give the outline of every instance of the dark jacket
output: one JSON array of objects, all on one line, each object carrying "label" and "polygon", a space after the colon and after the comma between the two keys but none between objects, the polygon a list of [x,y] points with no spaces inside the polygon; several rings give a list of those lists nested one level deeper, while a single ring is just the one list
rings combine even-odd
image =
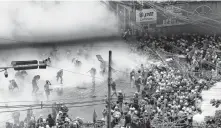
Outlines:
[{"label": "dark jacket", "polygon": [[50,127],[55,126],[55,121],[51,118],[47,118],[46,121],[49,126]]}]

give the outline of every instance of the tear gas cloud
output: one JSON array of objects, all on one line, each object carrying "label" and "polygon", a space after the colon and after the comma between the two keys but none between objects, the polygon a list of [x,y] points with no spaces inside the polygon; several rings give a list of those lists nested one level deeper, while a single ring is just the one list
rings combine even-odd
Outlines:
[{"label": "tear gas cloud", "polygon": [[[28,2],[1,2],[0,5],[0,34],[2,38],[11,39],[18,41],[29,41],[38,42],[60,40],[65,40],[87,38],[100,36],[111,36],[117,34],[117,21],[115,16],[113,12],[109,11],[105,5],[98,1],[88,2],[90,1],[60,2],[36,2],[30,1]],[[0,43],[10,43],[10,41],[4,40],[0,40]]]},{"label": "tear gas cloud", "polygon": [[[59,2],[59,4],[52,2],[0,2],[0,38],[0,44],[5,44],[16,43],[9,40],[3,40],[6,39],[11,39],[21,43],[21,41],[36,42],[42,42],[62,40],[68,40],[85,38],[117,35],[117,21],[115,15],[111,12],[102,4],[98,1],[89,2],[84,1],[82,2]],[[49,67],[45,71],[44,69],[34,70],[29,70],[28,75],[23,86],[23,92],[19,95],[11,95],[8,90],[9,80],[14,79],[15,72],[12,68],[8,70],[9,75],[8,79],[4,77],[4,72],[1,72],[0,77],[1,84],[0,89],[0,102],[15,101],[33,101],[36,99],[31,96],[32,88],[31,81],[34,75],[40,75],[41,79],[39,83],[40,92],[43,92],[43,87],[45,83],[45,80],[50,80],[54,85],[58,84],[56,80],[56,73],[60,68],[87,75],[82,75],[69,72],[64,72],[64,87],[75,87],[81,85],[89,86],[88,83],[91,83],[91,78],[87,72],[93,65],[97,70],[100,66],[100,65],[95,56],[98,51],[90,53],[92,57],[87,60],[80,58],[83,64],[81,69],[76,69],[71,62],[70,58],[68,59],[65,55],[67,48],[62,48],[58,50],[60,51],[59,60],[53,62],[54,69]],[[0,66],[9,66],[13,60],[42,60],[47,58],[49,53],[53,48],[46,48],[42,47],[40,48],[27,48],[8,50],[0,50]],[[11,118],[11,113],[0,113],[0,121],[5,121]],[[31,103],[19,102],[16,103],[12,102],[7,105],[24,104],[29,104]],[[1,109],[0,111],[12,110],[14,109]],[[77,50],[72,47],[72,52]],[[99,75],[96,77],[101,77],[107,79]],[[75,56],[76,52],[71,55]],[[110,49],[106,49],[105,53]],[[97,81],[98,85],[101,81]],[[5,105],[5,103],[1,103],[1,105]],[[104,54],[101,51],[100,54]],[[55,97],[51,97],[52,100]]]},{"label": "tear gas cloud", "polygon": [[[17,40],[40,42],[47,41],[76,39],[103,36],[111,36],[117,34],[117,22],[116,18],[112,12],[108,11],[106,7],[99,2],[84,2],[61,2],[58,4],[51,2],[5,2],[0,3],[0,26],[1,24],[0,33],[1,37]],[[130,52],[127,45],[119,41],[117,42],[100,42],[103,46],[99,47],[89,44],[88,51],[89,56],[87,59],[76,55],[76,53],[80,46],[79,47],[73,46],[63,47],[58,47],[58,60],[52,60],[52,66],[46,69],[28,70],[28,75],[23,86],[24,92],[19,95],[11,96],[8,90],[9,80],[14,79],[15,71],[12,69],[8,70],[9,77],[5,79],[3,71],[0,74],[0,79],[1,83],[0,90],[0,102],[9,101],[33,101],[36,99],[31,96],[32,89],[31,80],[36,74],[41,76],[39,83],[40,92],[44,92],[43,87],[45,83],[45,80],[50,80],[53,85],[58,85],[56,78],[56,74],[60,69],[64,69],[64,88],[71,88],[79,86],[91,87],[91,83],[92,79],[87,71],[94,67],[97,69],[97,77],[103,80],[96,79],[96,84],[106,81],[108,77],[99,75],[100,68],[100,64],[95,55],[100,54],[108,62],[108,51],[112,49],[113,55],[114,68],[124,72],[113,73],[113,78],[116,79],[122,76],[126,69],[132,69],[147,61],[144,56],[139,56],[135,54],[129,54]],[[0,66],[7,66],[11,64],[11,61],[26,60],[42,60],[47,58],[52,50],[52,48],[46,48],[42,46],[41,48],[25,48],[0,50]],[[71,59],[77,56],[82,63],[82,68],[77,68],[71,63]],[[10,113],[2,114],[0,112],[0,121],[5,121],[6,117],[11,117]],[[13,43],[9,41],[0,40],[0,43]],[[71,51],[71,56],[67,56],[67,51]],[[51,100],[57,98],[52,95]],[[0,111],[10,110],[8,109],[1,109]],[[128,83],[129,78],[124,81]],[[22,104],[29,104],[31,103],[26,103],[22,102]],[[11,103],[8,105],[13,105],[16,103]],[[104,46],[108,44],[108,46]],[[45,100],[44,96],[43,100]]]},{"label": "tear gas cloud", "polygon": [[[44,85],[46,80],[50,80],[52,84],[55,87],[60,84],[56,81],[56,77],[57,73],[60,69],[64,69],[64,83],[63,87],[72,89],[78,86],[82,87],[91,88],[91,84],[92,80],[88,71],[94,66],[97,70],[97,75],[96,84],[99,85],[104,82],[104,87],[107,76],[100,75],[100,62],[97,60],[96,55],[101,55],[105,61],[108,61],[108,51],[112,49],[112,55],[114,64],[113,68],[123,72],[116,72],[112,74],[114,79],[120,78],[125,75],[125,73],[134,68],[138,67],[141,63],[145,63],[151,60],[144,59],[144,56],[139,56],[135,54],[131,54],[128,48],[127,44],[123,43],[119,41],[114,42],[103,42],[93,45],[89,44],[86,46],[64,46],[58,47],[57,56],[58,60],[52,58],[52,66],[45,69],[27,70],[28,75],[23,86],[24,92],[19,95],[14,96],[10,94],[8,90],[9,80],[14,79],[15,71],[12,69],[8,69],[9,77],[5,79],[3,71],[0,73],[0,77],[1,85],[0,90],[4,93],[0,93],[0,102],[15,101],[35,101],[35,98],[31,95],[32,91],[32,87],[31,80],[36,74],[41,76],[39,83],[40,92],[44,93]],[[1,62],[0,66],[6,66],[11,64],[11,61],[22,60],[41,60],[46,59],[53,48],[49,47],[44,47],[40,48],[27,48],[0,50],[0,58]],[[82,48],[86,49],[89,56],[86,58],[82,56],[77,55],[77,51]],[[76,57],[82,62],[81,68],[76,68],[71,60]],[[53,100],[57,98],[56,93],[53,92],[51,96],[50,100]],[[0,112],[0,120],[4,121],[6,118],[2,119],[3,115],[7,115],[9,113],[1,114]],[[12,102],[8,105],[20,104]],[[129,78],[124,81],[129,84]],[[64,94],[68,96],[75,92],[70,92],[70,94]],[[21,102],[21,104],[31,104],[29,103]],[[1,109],[0,111],[10,110],[8,109]],[[47,100],[44,95],[42,100]],[[67,52],[71,53],[68,57]],[[65,96],[61,98],[68,98]],[[0,104],[1,106],[6,104]]]}]

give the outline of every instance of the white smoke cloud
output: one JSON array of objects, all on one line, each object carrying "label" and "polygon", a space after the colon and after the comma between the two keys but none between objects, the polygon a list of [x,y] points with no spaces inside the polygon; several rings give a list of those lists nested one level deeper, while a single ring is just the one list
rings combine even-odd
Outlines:
[{"label": "white smoke cloud", "polygon": [[[98,1],[81,1],[57,2],[34,2],[28,1],[30,2],[1,2],[0,5],[0,37],[8,38],[17,40],[32,41],[44,41],[53,40],[72,39],[76,39],[89,37],[104,36],[109,36],[117,34],[117,21],[115,16],[113,12],[109,11],[105,5]],[[3,39],[1,42],[4,43]]]},{"label": "white smoke cloud", "polygon": [[[59,61],[53,61],[53,68],[47,67],[47,69],[33,70],[28,70],[28,76],[25,83],[24,88],[24,92],[19,94],[18,96],[11,95],[11,94],[8,90],[9,80],[14,79],[15,70],[9,68],[9,77],[5,79],[3,72],[0,73],[0,82],[1,80],[0,93],[0,106],[5,104],[1,102],[15,101],[19,101],[21,102],[12,102],[7,105],[30,104],[34,104],[35,98],[31,95],[32,89],[31,81],[34,76],[39,74],[41,77],[39,84],[40,92],[44,92],[44,88],[45,80],[50,80],[53,85],[57,85],[58,83],[56,80],[56,72],[61,68],[65,69],[64,74],[64,88],[68,88],[69,92],[65,92],[65,95],[60,98],[63,99],[72,98],[72,100],[77,99],[76,97],[72,97],[74,92],[74,87],[81,86],[88,88],[87,93],[85,91],[84,95],[89,96],[90,92],[92,78],[87,76],[91,74],[87,73],[91,68],[91,67],[95,67],[97,70],[97,77],[102,79],[96,79],[96,84],[100,87],[96,89],[99,90],[103,89],[100,95],[104,96],[105,93],[107,76],[101,76],[99,72],[100,70],[100,62],[97,60],[96,55],[100,54],[106,62],[108,59],[108,51],[112,49],[112,55],[114,64],[113,68],[122,72],[114,72],[111,76],[115,79],[121,78],[121,76],[124,76],[127,68],[131,69],[136,67],[148,60],[148,59],[144,60],[144,56],[140,56],[132,54],[125,43],[119,41],[113,42],[102,42],[95,44],[91,47],[87,47],[89,55],[90,55],[88,59],[79,56],[78,58],[82,61],[82,65],[81,69],[76,69],[71,62],[71,58],[66,58],[66,51],[71,49],[72,57],[76,57],[76,53],[81,45],[77,46],[62,46],[58,48],[59,56]],[[51,48],[21,48],[19,49],[9,49],[0,51],[0,62],[1,60],[0,66],[5,66],[10,65],[11,61],[18,60],[32,60],[34,59],[41,60],[40,54],[46,53],[50,52]],[[6,111],[12,109],[0,109],[0,121],[4,121],[11,118],[11,113],[1,113],[1,111]],[[44,110],[34,110],[38,117],[40,112],[46,117],[49,112],[45,113],[41,112]],[[57,95],[54,91],[49,99],[52,100],[57,99]],[[78,116],[86,118],[90,120],[89,116],[81,113],[80,115],[76,115]],[[21,120],[23,120],[25,116],[26,112],[21,112]],[[83,74],[83,75],[72,73],[72,72],[77,72]],[[123,82],[129,83],[129,78]],[[46,100],[45,94],[43,97],[41,100]],[[21,101],[32,101],[34,102],[23,102]],[[0,124],[0,128],[3,124]],[[73,71],[69,72],[66,70]],[[17,110],[16,108],[12,110]],[[99,84],[104,83],[105,84]]]}]

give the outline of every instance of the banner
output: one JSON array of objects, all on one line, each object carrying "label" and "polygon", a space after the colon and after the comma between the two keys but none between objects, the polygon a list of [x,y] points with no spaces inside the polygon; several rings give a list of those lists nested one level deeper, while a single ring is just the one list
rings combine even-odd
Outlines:
[{"label": "banner", "polygon": [[140,11],[141,10],[136,10],[136,22],[143,23],[145,22],[150,23],[156,23],[157,17],[157,12],[153,9],[143,9]]}]

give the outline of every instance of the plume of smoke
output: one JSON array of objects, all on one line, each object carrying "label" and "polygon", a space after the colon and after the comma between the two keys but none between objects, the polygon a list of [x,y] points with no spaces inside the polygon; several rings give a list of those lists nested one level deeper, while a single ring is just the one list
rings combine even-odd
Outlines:
[{"label": "plume of smoke", "polygon": [[[76,2],[60,2],[58,5],[53,2],[4,2],[0,3],[1,10],[0,24],[1,25],[0,32],[1,37],[13,38],[16,40],[32,41],[39,42],[37,41],[61,40],[65,40],[87,38],[101,36],[111,36],[117,34],[117,21],[115,15],[107,9],[107,7],[98,1],[88,2],[89,1]],[[6,41],[0,41],[3,43]]]},{"label": "plume of smoke", "polygon": [[[132,69],[136,67],[140,66],[141,63],[146,63],[151,60],[144,59],[144,56],[139,56],[135,54],[129,54],[130,52],[126,44],[118,41],[115,42],[101,42],[97,44],[92,44],[94,45],[89,44],[86,46],[69,46],[67,47],[63,46],[58,48],[58,56],[59,60],[54,60],[53,63],[53,68],[48,67],[47,69],[31,70],[27,71],[29,75],[26,79],[24,91],[21,95],[15,97],[8,95],[8,88],[9,80],[14,78],[15,71],[12,69],[8,70],[9,74],[9,78],[4,78],[3,73],[0,73],[1,77],[0,78],[1,84],[0,89],[4,89],[4,93],[0,93],[0,101],[31,101],[35,101],[35,98],[31,96],[32,87],[31,82],[32,78],[36,75],[40,75],[41,77],[39,84],[40,92],[43,92],[43,87],[45,83],[45,80],[50,80],[52,84],[58,84],[56,80],[56,73],[60,70],[59,68],[75,72],[79,72],[85,75],[82,75],[64,71],[64,88],[72,88],[79,86],[83,86],[89,88],[91,87],[92,78],[86,75],[91,75],[86,72],[92,68],[90,67],[95,67],[97,70],[97,77],[104,80],[96,79],[96,85],[107,80],[107,76],[102,77],[99,73],[100,69],[100,62],[97,60],[96,55],[100,54],[106,62],[108,59],[108,51],[112,49],[113,55],[112,54],[114,64],[113,68],[120,71],[113,73],[113,78],[117,79],[124,75],[123,73],[129,73],[125,69]],[[41,60],[46,58],[48,53],[53,49],[51,48],[43,48],[43,47],[39,49],[35,48],[27,48],[8,50],[4,50],[0,51],[0,58],[1,62],[0,66],[5,66],[10,64],[14,60],[32,60],[34,59]],[[88,54],[90,55],[88,59],[76,55],[76,53],[79,48],[85,48],[88,47]],[[82,65],[81,69],[76,69],[71,61],[72,57],[76,57],[77,56],[80,61],[82,61]],[[5,117],[10,113],[0,114],[0,122],[3,121],[7,118],[1,118],[1,117]],[[66,53],[69,49],[71,53],[70,58],[67,58]],[[21,119],[24,119],[26,111],[21,113],[23,113]],[[72,95],[70,94],[74,92],[65,92],[67,96]],[[127,85],[129,82],[129,78],[124,81]],[[52,95],[50,99],[52,100],[57,98]],[[21,104],[30,104],[32,103],[27,103],[21,102]],[[1,109],[0,111],[4,111],[9,109]],[[36,110],[36,114],[41,113]],[[45,100],[44,96],[41,100]],[[12,103],[9,105],[13,105],[16,103]],[[45,54],[45,57],[40,55]],[[102,93],[106,91],[104,89]],[[105,84],[103,85],[105,89]],[[68,98],[64,96],[63,98]],[[8,118],[12,117],[10,115]]]}]

